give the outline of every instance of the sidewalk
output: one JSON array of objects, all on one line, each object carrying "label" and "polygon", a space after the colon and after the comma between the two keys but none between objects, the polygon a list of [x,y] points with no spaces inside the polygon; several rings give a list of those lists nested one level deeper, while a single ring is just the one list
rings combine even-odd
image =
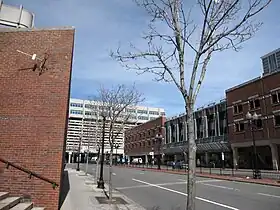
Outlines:
[{"label": "sidewalk", "polygon": [[[127,203],[125,204],[116,204],[112,205],[106,204],[100,204],[97,199],[106,201],[108,200],[104,193],[102,189],[98,189],[94,181],[94,177],[91,175],[85,176],[85,173],[83,171],[77,172],[76,170],[67,168],[69,169],[65,169],[66,173],[64,179],[66,183],[63,184],[67,186],[69,181],[69,186],[65,193],[66,197],[60,209],[61,210],[120,210],[145,210],[144,208],[116,190],[113,191],[113,199],[117,200],[122,199]],[[105,189],[108,193],[108,187],[105,183]]]},{"label": "sidewalk", "polygon": [[[242,182],[258,184],[267,185],[273,186],[280,187],[280,180],[266,179],[253,179],[249,178],[249,179],[245,177],[235,176],[221,175],[205,173],[196,173],[196,176],[201,177],[216,179],[218,179],[230,181]],[[183,171],[179,171],[173,170],[175,171],[163,169],[159,170],[155,168],[146,168],[131,166],[119,166],[117,167],[122,167],[140,170],[145,171],[145,170],[148,171],[161,172],[165,173],[178,174],[184,175],[187,173]]]}]

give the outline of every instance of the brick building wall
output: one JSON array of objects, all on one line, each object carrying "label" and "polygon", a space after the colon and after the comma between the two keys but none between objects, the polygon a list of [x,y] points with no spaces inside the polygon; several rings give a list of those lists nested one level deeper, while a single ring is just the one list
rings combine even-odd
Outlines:
[{"label": "brick building wall", "polygon": [[160,117],[142,124],[132,128],[125,131],[125,148],[124,150],[126,155],[140,156],[144,155],[148,155],[149,153],[153,151],[156,153],[157,146],[155,141],[156,135],[160,134],[164,137],[165,131],[164,133],[164,129],[165,117],[163,116]]},{"label": "brick building wall", "polygon": [[[58,210],[60,189],[62,175],[66,135],[67,124],[72,62],[74,39],[74,28],[48,29],[43,30],[37,29],[7,29],[1,28],[0,33],[0,132],[0,146],[1,150],[0,157],[6,160],[30,170],[58,183],[59,187],[55,189],[48,183],[33,176],[30,180],[27,174],[10,166],[7,170],[4,165],[0,161],[0,189],[11,193],[11,195],[23,195],[30,196],[35,205],[44,207],[48,210]],[[45,67],[49,68],[39,76],[39,70],[31,71],[35,63],[40,63],[24,53],[32,54],[36,54],[38,58],[44,58],[44,54],[48,52],[48,58],[45,63]]]},{"label": "brick building wall", "polygon": [[[280,103],[272,103],[272,98],[276,94],[280,94],[280,72],[274,74],[265,76],[251,81],[246,84],[236,88],[230,89],[226,92],[228,110],[229,136],[231,143],[243,142],[247,141],[251,141],[251,134],[246,124],[246,113],[249,111],[252,115],[255,111],[260,117],[260,124],[259,128],[255,133],[256,140],[268,139],[272,139],[279,140],[280,144],[280,130],[279,126],[275,125],[276,119],[280,113]],[[235,124],[239,122],[244,123],[244,128],[237,132]],[[242,111],[238,110],[242,108]]]},{"label": "brick building wall", "polygon": [[247,150],[243,149],[243,155],[251,151],[252,142],[253,138],[246,115],[248,111],[253,115],[255,112],[258,116],[258,120],[256,122],[256,127],[254,130],[254,137],[258,150],[257,152],[259,156],[262,156],[260,161],[263,161],[263,167],[268,169],[272,167],[275,169],[278,168],[280,156],[280,79],[280,71],[272,74],[257,78],[256,78],[238,86],[232,88],[226,91],[228,124],[229,130],[229,139],[233,152],[235,164],[239,161],[237,160],[240,148],[248,148]]}]

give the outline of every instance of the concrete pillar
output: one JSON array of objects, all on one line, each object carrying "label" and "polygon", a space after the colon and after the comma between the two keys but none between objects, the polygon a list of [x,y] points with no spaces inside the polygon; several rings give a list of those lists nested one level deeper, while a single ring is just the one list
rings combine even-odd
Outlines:
[{"label": "concrete pillar", "polygon": [[177,122],[176,127],[176,142],[179,142],[179,124]]},{"label": "concrete pillar", "polygon": [[218,121],[216,117],[216,113],[213,114],[214,118],[214,135],[217,136],[218,135],[217,126],[217,121]]},{"label": "concrete pillar", "polygon": [[232,147],[233,155],[233,167],[236,169],[238,169],[238,148],[236,147]]},{"label": "concrete pillar", "polygon": [[197,121],[198,120],[194,119],[194,134],[196,140],[197,138]]},{"label": "concrete pillar", "polygon": [[278,148],[276,144],[270,144],[271,151],[272,157],[273,169],[275,170],[279,170],[279,157]]},{"label": "concrete pillar", "polygon": [[71,163],[72,156],[72,152],[69,152],[68,159],[68,163]]},{"label": "concrete pillar", "polygon": [[205,130],[205,138],[209,137],[208,136],[208,120],[206,114],[204,118]]},{"label": "concrete pillar", "polygon": [[217,135],[220,136],[221,134],[220,129],[220,125],[219,112],[216,112],[217,128]]},{"label": "concrete pillar", "polygon": [[145,164],[148,164],[148,155],[145,155]]},{"label": "concrete pillar", "polygon": [[183,121],[183,127],[182,131],[183,135],[183,141],[186,141],[187,138],[186,133],[186,123],[187,122]]},{"label": "concrete pillar", "polygon": [[171,125],[168,126],[169,133],[168,134],[169,140],[168,140],[170,144],[172,141],[172,134]]},{"label": "concrete pillar", "polygon": [[206,166],[209,166],[209,153],[207,152],[205,152],[205,162]]},{"label": "concrete pillar", "polygon": [[127,156],[128,161],[128,165],[130,165],[131,158],[129,157],[131,156]]}]

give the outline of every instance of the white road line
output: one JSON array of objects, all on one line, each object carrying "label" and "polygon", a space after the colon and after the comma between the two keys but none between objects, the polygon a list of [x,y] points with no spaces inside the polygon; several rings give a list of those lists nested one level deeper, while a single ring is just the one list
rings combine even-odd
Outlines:
[{"label": "white road line", "polygon": [[[215,182],[221,182],[224,180],[209,179],[211,180],[201,180],[195,182],[197,183],[202,183]],[[176,179],[182,181],[186,181],[186,179]]]},{"label": "white road line", "polygon": [[[182,192],[167,188],[153,184],[143,181],[135,179],[131,179],[134,181],[145,184],[161,189],[172,192],[178,194],[185,196],[187,196],[187,194]],[[213,201],[199,197],[196,197],[196,199],[209,203],[219,206],[229,209],[234,210],[239,210],[239,209],[234,207],[223,204]]]},{"label": "white road line", "polygon": [[241,191],[238,189],[229,187],[218,185],[209,184],[205,183],[202,183],[202,185],[214,187],[224,189],[237,191]]},{"label": "white road line", "polygon": [[280,199],[280,196],[268,194],[262,193],[256,193],[259,195],[271,197],[278,198]]},{"label": "white road line", "polygon": [[112,175],[116,176],[116,173],[112,173]]},{"label": "white road line", "polygon": [[[149,187],[153,187],[150,185],[145,184],[145,185],[127,186],[129,187],[121,187],[115,188],[119,190],[126,189],[140,188]],[[166,183],[156,184],[153,185],[160,186],[164,186],[173,185],[182,184],[186,184],[186,182],[174,182],[170,183]]]}]

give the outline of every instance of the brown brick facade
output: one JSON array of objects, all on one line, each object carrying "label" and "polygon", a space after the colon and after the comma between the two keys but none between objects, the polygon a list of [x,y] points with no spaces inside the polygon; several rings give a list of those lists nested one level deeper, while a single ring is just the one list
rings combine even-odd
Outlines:
[{"label": "brown brick facade", "polygon": [[[280,72],[278,73],[262,77],[239,87],[228,90],[226,94],[228,110],[229,136],[230,143],[235,143],[242,142],[251,141],[251,134],[246,121],[246,113],[249,111],[252,115],[255,111],[260,117],[259,128],[255,133],[256,140],[265,140],[270,139],[276,141],[280,144],[280,125],[278,125],[278,120],[280,113],[280,98],[278,98],[277,93],[280,97]],[[275,94],[277,99],[275,102]],[[239,124],[245,124],[240,126]]]},{"label": "brown brick facade", "polygon": [[125,146],[124,151],[126,155],[131,155],[135,156],[148,155],[150,151],[151,152],[155,152],[157,146],[158,148],[157,142],[155,142],[156,135],[161,134],[164,138],[164,129],[165,117],[162,116],[158,118],[132,128],[125,131]]},{"label": "brown brick facade", "polygon": [[[32,30],[0,29],[0,91],[0,144],[1,152],[0,157],[6,160],[30,170],[56,182],[60,185],[62,176],[67,124],[71,74],[74,39],[74,28],[66,29]],[[25,195],[30,196],[35,205],[44,207],[48,210],[54,210],[58,209],[60,186],[54,190],[50,184],[34,177],[29,179],[27,174],[11,167],[7,170],[2,162],[0,165],[0,189],[9,192],[13,195]],[[40,77],[38,69],[34,71],[28,68],[34,67],[35,61],[23,53],[36,54],[38,58],[44,58],[44,54],[48,53],[48,58],[45,63],[46,70]],[[37,61],[38,65],[42,62]]]},{"label": "brown brick facade", "polygon": [[[253,134],[255,140],[257,161],[260,168],[265,169],[279,169],[280,151],[280,72],[257,78],[226,91],[228,124],[229,130],[229,139],[232,148],[234,164],[236,167],[251,168],[253,167],[253,159],[255,155],[252,149],[253,141]],[[254,126],[250,127],[249,120],[245,118],[248,111],[252,116],[255,112],[258,116]],[[253,133],[251,130],[253,128]]]}]

